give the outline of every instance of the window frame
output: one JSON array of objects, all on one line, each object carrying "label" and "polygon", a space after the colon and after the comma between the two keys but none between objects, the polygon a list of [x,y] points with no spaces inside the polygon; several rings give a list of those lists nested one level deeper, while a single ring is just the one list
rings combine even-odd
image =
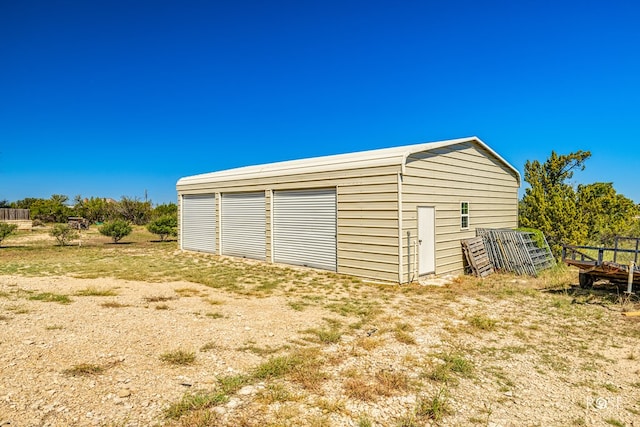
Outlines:
[{"label": "window frame", "polygon": [[[461,201],[460,204],[460,229],[463,230],[468,230],[470,227],[470,203],[467,201]],[[466,221],[466,227],[465,224],[465,219]],[[466,214],[465,211],[465,207],[466,209]]]}]

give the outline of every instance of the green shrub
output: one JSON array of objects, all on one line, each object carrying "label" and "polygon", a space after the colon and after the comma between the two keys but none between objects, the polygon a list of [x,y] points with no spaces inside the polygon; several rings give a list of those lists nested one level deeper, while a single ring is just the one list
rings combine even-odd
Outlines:
[{"label": "green shrub", "polygon": [[0,243],[7,237],[10,235],[14,233],[17,228],[17,224],[11,224],[4,222],[0,222]]},{"label": "green shrub", "polygon": [[73,229],[67,224],[55,224],[52,228],[49,234],[56,239],[59,245],[62,246],[67,245],[71,240],[76,239],[78,235],[77,231]]},{"label": "green shrub", "polygon": [[124,220],[117,219],[105,223],[98,229],[101,234],[112,238],[114,243],[118,243],[118,241],[130,234],[132,231],[132,227],[128,222]]},{"label": "green shrub", "polygon": [[151,221],[147,226],[148,231],[159,236],[162,242],[169,236],[177,237],[177,215],[164,215]]}]

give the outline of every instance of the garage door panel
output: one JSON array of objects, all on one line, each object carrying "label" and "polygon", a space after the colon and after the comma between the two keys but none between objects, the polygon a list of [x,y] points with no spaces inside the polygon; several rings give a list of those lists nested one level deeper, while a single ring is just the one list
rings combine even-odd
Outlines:
[{"label": "garage door panel", "polygon": [[266,224],[265,197],[264,192],[258,193],[243,193],[223,194],[221,202],[221,226],[222,254],[226,255],[251,258],[261,260],[266,260]]},{"label": "garage door panel", "polygon": [[216,202],[215,195],[211,194],[203,195],[184,195],[182,199],[181,232],[182,249],[189,250],[216,253]]},{"label": "garage door panel", "polygon": [[276,262],[314,267],[328,270],[336,271],[336,189],[323,189],[321,190],[305,190],[275,191],[274,196],[274,258]]}]

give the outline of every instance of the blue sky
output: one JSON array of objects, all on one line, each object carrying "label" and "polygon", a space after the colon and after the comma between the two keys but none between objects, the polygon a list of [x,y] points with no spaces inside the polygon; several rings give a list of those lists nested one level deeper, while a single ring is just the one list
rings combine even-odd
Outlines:
[{"label": "blue sky", "polygon": [[522,172],[526,159],[544,161],[553,149],[562,154],[584,149],[593,152],[585,171],[575,174],[575,183],[612,182],[618,191],[640,203],[640,187],[635,176],[640,163],[638,136],[640,132],[640,7],[638,1],[373,1],[214,1],[23,0],[0,2],[0,201],[59,194],[106,197],[148,197],[156,203],[176,201],[175,184],[179,177],[247,165],[477,135]]}]

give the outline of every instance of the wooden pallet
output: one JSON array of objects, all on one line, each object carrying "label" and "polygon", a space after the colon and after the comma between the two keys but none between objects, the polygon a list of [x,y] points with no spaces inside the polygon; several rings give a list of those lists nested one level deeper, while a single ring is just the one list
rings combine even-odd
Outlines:
[{"label": "wooden pallet", "polygon": [[473,274],[479,277],[485,277],[494,273],[493,266],[487,254],[483,238],[481,237],[476,237],[474,238],[461,240],[463,251],[468,264],[471,268]]}]

